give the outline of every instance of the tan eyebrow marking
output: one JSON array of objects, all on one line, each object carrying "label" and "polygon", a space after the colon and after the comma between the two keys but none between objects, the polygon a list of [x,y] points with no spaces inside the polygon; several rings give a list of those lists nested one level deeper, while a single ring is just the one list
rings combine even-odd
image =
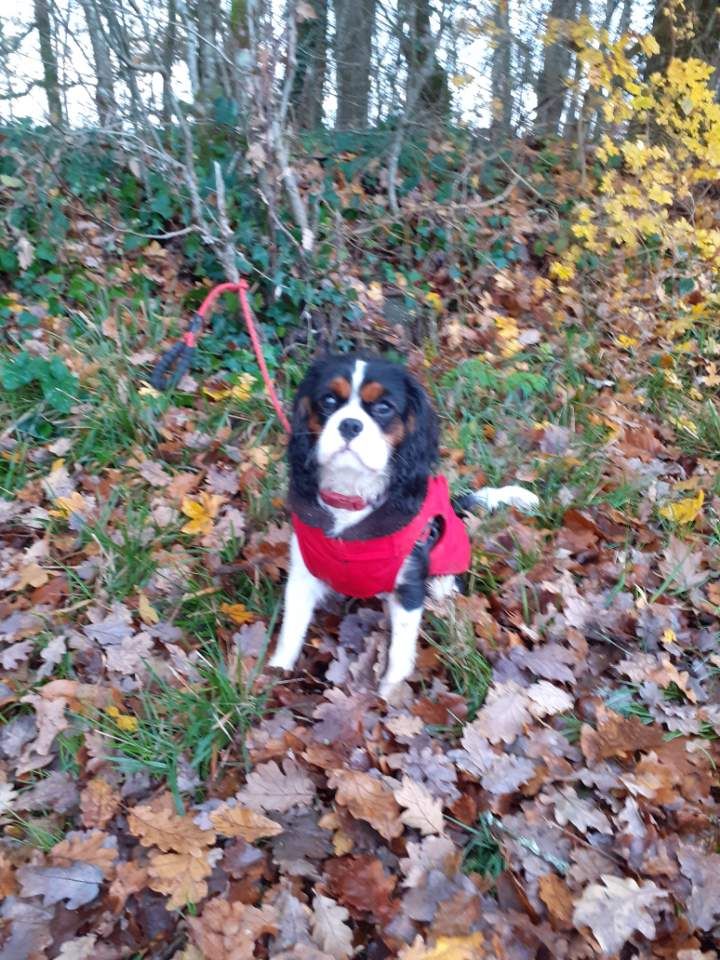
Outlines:
[{"label": "tan eyebrow marking", "polygon": [[341,376],[337,376],[329,382],[329,388],[342,399],[347,400],[351,394],[351,384],[347,379]]},{"label": "tan eyebrow marking", "polygon": [[376,381],[371,381],[362,386],[360,392],[360,396],[365,403],[371,403],[377,400],[385,391],[385,389],[382,384]]}]

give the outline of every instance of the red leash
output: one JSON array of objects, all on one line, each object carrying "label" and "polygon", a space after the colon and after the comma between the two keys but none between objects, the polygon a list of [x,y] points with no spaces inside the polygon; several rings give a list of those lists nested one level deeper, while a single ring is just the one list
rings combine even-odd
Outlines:
[{"label": "red leash", "polygon": [[202,302],[181,340],[162,357],[152,374],[151,383],[156,389],[164,390],[177,383],[188,370],[190,366],[200,330],[215,302],[223,294],[229,292],[237,292],[247,329],[269,398],[286,433],[291,433],[290,425],[281,405],[264,359],[261,343],[250,308],[247,295],[249,286],[246,280],[242,279],[236,283],[228,282],[220,284],[211,289]]}]

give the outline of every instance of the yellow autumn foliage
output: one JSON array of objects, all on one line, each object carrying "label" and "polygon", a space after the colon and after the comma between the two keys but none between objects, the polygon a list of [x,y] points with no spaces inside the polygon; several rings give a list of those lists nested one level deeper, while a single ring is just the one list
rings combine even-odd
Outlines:
[{"label": "yellow autumn foliage", "polygon": [[720,231],[704,219],[694,202],[704,184],[720,177],[720,107],[710,82],[714,67],[698,59],[671,60],[665,73],[656,72],[645,78],[635,56],[639,47],[646,56],[658,52],[655,38],[629,33],[612,42],[607,31],[598,29],[585,17],[576,22],[554,21],[547,40],[563,39],[576,47],[583,70],[582,87],[591,91],[585,99],[591,110],[600,109],[606,130],[595,155],[603,166],[594,199],[576,206],[570,228],[573,242],[551,266],[550,275],[560,283],[572,279],[584,254],[606,255],[616,251],[635,258],[650,247],[669,261],[697,260],[714,264],[720,261]]}]

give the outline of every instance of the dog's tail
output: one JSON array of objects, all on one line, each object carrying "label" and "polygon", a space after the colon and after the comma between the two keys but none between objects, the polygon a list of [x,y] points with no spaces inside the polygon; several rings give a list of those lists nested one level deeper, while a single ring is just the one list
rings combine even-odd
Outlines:
[{"label": "dog's tail", "polygon": [[472,511],[479,507],[489,512],[493,511],[502,506],[511,506],[525,513],[533,513],[537,511],[540,501],[536,494],[518,485],[511,485],[498,488],[490,487],[483,487],[478,490],[463,494],[453,499],[453,507],[458,514]]}]

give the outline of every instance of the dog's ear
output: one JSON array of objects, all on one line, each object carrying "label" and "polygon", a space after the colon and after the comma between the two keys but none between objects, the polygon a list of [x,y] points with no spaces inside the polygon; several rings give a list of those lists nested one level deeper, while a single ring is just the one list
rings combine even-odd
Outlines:
[{"label": "dog's ear", "polygon": [[437,416],[425,391],[411,375],[405,372],[407,404],[403,418],[404,434],[402,442],[397,446],[393,461],[393,477],[391,485],[391,497],[395,506],[403,512],[416,513],[426,495],[428,478],[439,455],[439,425]]},{"label": "dog's ear", "polygon": [[319,424],[313,422],[314,415],[312,410],[311,397],[316,381],[320,364],[316,362],[311,367],[299,387],[294,401],[291,425],[291,434],[288,447],[288,459],[290,471],[290,482],[294,493],[305,499],[315,500],[318,489],[318,474],[315,453]]}]

